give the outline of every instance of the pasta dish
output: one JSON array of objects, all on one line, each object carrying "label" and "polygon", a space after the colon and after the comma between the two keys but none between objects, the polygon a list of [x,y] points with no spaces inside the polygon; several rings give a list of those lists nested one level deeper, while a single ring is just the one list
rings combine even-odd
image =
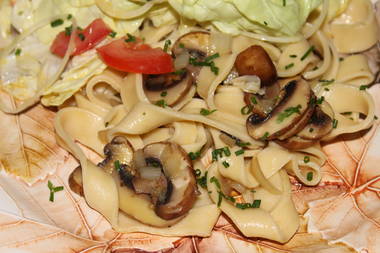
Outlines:
[{"label": "pasta dish", "polygon": [[321,181],[320,169],[326,159],[320,145],[335,140],[338,136],[356,134],[371,128],[376,117],[373,99],[366,90],[374,83],[378,67],[368,59],[368,52],[377,52],[378,26],[372,1],[366,0],[342,0],[234,1],[140,0],[122,1],[106,0],[36,1],[19,0],[0,2],[0,86],[15,102],[11,105],[0,100],[0,109],[7,114],[21,114],[39,103],[56,111],[54,125],[58,143],[81,163],[69,180],[71,190],[83,196],[90,207],[102,214],[117,232],[143,232],[167,236],[209,236],[221,213],[227,216],[245,237],[258,237],[286,243],[299,229],[299,216],[292,200],[290,179],[311,188]]}]

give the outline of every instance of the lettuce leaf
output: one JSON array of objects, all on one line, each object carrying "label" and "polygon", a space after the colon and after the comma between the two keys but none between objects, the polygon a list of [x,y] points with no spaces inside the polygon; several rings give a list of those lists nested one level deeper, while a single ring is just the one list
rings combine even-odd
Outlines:
[{"label": "lettuce leaf", "polygon": [[215,0],[211,1],[207,0],[168,0],[172,7],[181,15],[187,18],[202,22],[210,21],[219,29],[224,32],[235,34],[242,30],[254,32],[259,32],[274,35],[295,35],[302,27],[310,13],[320,5],[323,0],[249,0]]}]

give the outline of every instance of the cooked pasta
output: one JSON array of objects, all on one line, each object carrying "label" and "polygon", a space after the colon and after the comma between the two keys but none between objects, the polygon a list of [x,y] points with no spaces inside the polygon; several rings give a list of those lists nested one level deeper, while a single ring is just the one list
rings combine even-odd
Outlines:
[{"label": "cooked pasta", "polygon": [[[64,22],[72,22],[68,45],[60,66],[50,79],[42,71],[36,79],[43,83],[36,88],[34,94],[16,109],[10,109],[0,103],[0,110],[9,113],[20,113],[39,101],[48,106],[59,106],[54,123],[59,144],[79,160],[81,166],[84,196],[89,206],[101,213],[112,225],[115,230],[123,232],[144,232],[168,236],[209,236],[220,214],[226,214],[246,237],[260,237],[285,243],[295,234],[299,226],[298,214],[292,201],[289,177],[293,177],[306,186],[316,186],[321,180],[320,168],[326,161],[320,145],[341,135],[355,133],[371,127],[375,116],[373,99],[365,89],[375,80],[363,52],[377,43],[378,29],[371,2],[367,0],[353,0],[346,6],[337,6],[327,0],[315,1],[297,33],[277,31],[275,25],[269,28],[255,21],[250,28],[238,29],[231,25],[240,22],[243,28],[247,21],[230,16],[230,26],[220,20],[201,20],[200,16],[191,20],[190,9],[179,9],[178,1],[133,1],[124,6],[112,1],[89,1],[89,3],[114,31],[125,31],[120,27],[129,26],[128,36],[108,38],[81,55],[75,55],[76,18],[82,24],[79,16]],[[162,53],[172,52],[175,70],[163,73],[147,73],[136,71],[122,71],[100,56],[101,48],[119,42],[163,48]],[[55,19],[38,23],[22,34],[1,54],[5,60],[33,32]],[[81,145],[96,152],[99,157],[98,161],[87,159]],[[2,75],[2,87],[17,98],[17,93]]]}]

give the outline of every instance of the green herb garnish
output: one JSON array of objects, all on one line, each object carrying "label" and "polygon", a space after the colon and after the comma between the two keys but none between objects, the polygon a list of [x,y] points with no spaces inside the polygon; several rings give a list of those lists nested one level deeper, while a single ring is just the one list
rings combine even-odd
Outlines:
[{"label": "green herb garnish", "polygon": [[298,56],[293,54],[288,56],[291,58],[296,58]]},{"label": "green herb garnish", "polygon": [[169,47],[171,44],[172,43],[171,40],[166,40],[164,46],[164,50],[163,48],[164,52],[167,52]]},{"label": "green herb garnish", "polygon": [[82,42],[83,41],[85,40],[85,37],[83,33],[78,33],[78,36]]},{"label": "green herb garnish", "polygon": [[313,172],[308,172],[306,178],[308,181],[312,181],[313,179]]},{"label": "green herb garnish", "polygon": [[109,34],[110,37],[115,38],[117,34],[115,31],[111,31]]},{"label": "green herb garnish", "polygon": [[306,163],[310,162],[310,157],[308,156],[304,156],[304,163]]},{"label": "green herb garnish", "polygon": [[222,163],[225,168],[227,168],[231,165],[226,161],[222,161],[224,162]]},{"label": "green herb garnish", "polygon": [[284,121],[285,119],[286,118],[290,116],[295,113],[301,114],[300,113],[301,105],[297,105],[296,107],[290,107],[286,109],[278,115],[277,119],[277,123],[280,123]]},{"label": "green herb garnish", "polygon": [[265,132],[263,136],[260,138],[262,141],[266,141],[267,140],[269,136],[269,132]]},{"label": "green herb garnish", "polygon": [[51,27],[56,27],[61,25],[65,22],[61,19],[57,19],[55,20],[50,23]]},{"label": "green herb garnish", "polygon": [[305,54],[301,57],[301,61],[305,60],[314,49],[315,49],[313,45],[304,53]]},{"label": "green herb garnish", "polygon": [[136,37],[132,35],[129,33],[127,33],[127,36],[128,38],[124,40],[124,41],[128,43],[131,42],[135,42],[136,41]]},{"label": "green herb garnish", "polygon": [[291,63],[285,66],[285,70],[287,70],[293,67],[294,67],[295,64],[293,63]]},{"label": "green herb garnish", "polygon": [[235,206],[240,209],[244,209],[242,210],[249,208],[259,208],[261,204],[261,200],[255,200],[251,203],[236,203],[236,205]]},{"label": "green herb garnish", "polygon": [[322,86],[326,86],[331,84],[336,81],[335,80],[335,79],[328,80],[322,79],[318,81],[322,83],[323,83]]},{"label": "green herb garnish", "polygon": [[235,155],[238,156],[244,154],[245,150],[244,152],[244,149],[240,149],[240,150],[235,151]]},{"label": "green herb garnish", "polygon": [[251,99],[250,99],[253,104],[257,104],[258,103],[255,96],[251,96]]},{"label": "green herb garnish", "polygon": [[203,108],[201,108],[200,113],[201,115],[206,116],[207,116],[215,112],[216,111],[218,110],[215,109],[210,111],[210,110]]},{"label": "green herb garnish", "polygon": [[18,56],[21,54],[22,50],[19,48],[18,47],[15,51],[15,55]]},{"label": "green herb garnish", "polygon": [[68,14],[67,19],[69,20],[73,17],[72,14]]},{"label": "green herb garnish", "polygon": [[338,122],[338,120],[334,119],[333,120],[333,128],[337,128]]},{"label": "green herb garnish", "polygon": [[168,106],[168,105],[164,99],[163,99],[156,101],[155,105],[159,106],[164,108]]},{"label": "green herb garnish", "polygon": [[244,115],[248,115],[251,111],[252,113],[252,106],[248,105],[247,105],[241,108],[241,114]]},{"label": "green herb garnish", "polygon": [[52,182],[49,180],[48,179],[48,183],[47,185],[50,191],[49,200],[49,201],[54,202],[54,195],[55,193],[63,190],[65,188],[62,186],[54,186]]},{"label": "green herb garnish", "polygon": [[367,85],[361,85],[359,88],[359,90],[365,90],[369,88],[371,86]]},{"label": "green herb garnish", "polygon": [[192,152],[188,153],[188,155],[191,160],[195,160],[199,158],[201,154],[201,152],[199,151],[195,152]]},{"label": "green herb garnish", "polygon": [[164,92],[161,92],[160,96],[162,97],[166,97],[167,95],[167,91],[162,91]]}]

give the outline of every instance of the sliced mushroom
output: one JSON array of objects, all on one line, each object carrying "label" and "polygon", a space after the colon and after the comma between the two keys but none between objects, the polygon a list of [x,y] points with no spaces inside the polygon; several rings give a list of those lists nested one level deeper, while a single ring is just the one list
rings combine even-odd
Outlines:
[{"label": "sliced mushroom", "polygon": [[318,106],[317,105],[313,113],[309,122],[305,127],[303,127],[305,128],[296,135],[300,137],[307,140],[317,140],[328,134],[333,128],[333,121],[331,117],[327,114]]},{"label": "sliced mushroom", "polygon": [[97,165],[109,173],[112,174],[115,169],[115,164],[116,166],[121,165],[119,166],[124,169],[120,173],[125,173],[125,177],[133,177],[136,173],[130,165],[132,161],[133,157],[133,148],[129,145],[128,141],[125,137],[121,136],[115,136],[111,142],[107,144],[104,148],[104,153],[106,157],[102,162]]},{"label": "sliced mushroom", "polygon": [[193,171],[191,162],[186,153],[179,145],[167,142],[161,142],[159,143],[154,143],[147,146],[143,149],[144,156],[147,157],[159,160],[162,165],[162,170],[170,183],[172,188],[171,190],[167,189],[168,196],[166,198],[166,202],[160,204],[155,206],[155,211],[158,216],[164,219],[170,220],[181,216],[188,212],[195,202],[197,194],[197,187],[195,177]]},{"label": "sliced mushroom", "polygon": [[[168,74],[164,74],[167,76],[161,78],[155,77],[154,81],[148,77],[144,82],[144,88],[145,94],[150,101],[154,103],[160,100],[165,100],[166,104],[170,106],[174,105],[180,101],[187,93],[190,89],[193,84],[193,77],[187,69],[185,69],[179,74],[174,73]],[[167,77],[171,76],[173,75],[179,77],[177,78]]]},{"label": "sliced mushroom", "polygon": [[192,32],[185,34],[179,38],[177,40],[174,44],[172,48],[172,51],[173,55],[177,57],[181,54],[185,53],[189,53],[191,57],[200,58],[206,57],[209,49],[210,39],[210,33],[208,32],[196,31],[198,32]]},{"label": "sliced mushroom", "polygon": [[237,57],[235,63],[235,67],[240,76],[245,75],[255,75],[259,77],[261,81],[262,86],[269,86],[276,81],[277,77],[277,72],[275,67],[271,59],[263,47],[257,45],[253,45],[240,53]]},{"label": "sliced mushroom", "polygon": [[177,218],[187,213],[192,207],[196,199],[198,191],[191,161],[188,157],[187,153],[177,144],[168,142],[161,142],[150,144],[141,149],[134,152],[132,148],[125,137],[120,136],[116,136],[110,143],[105,146],[104,151],[106,155],[106,159],[98,165],[102,168],[111,173],[116,169],[123,184],[138,194],[148,195],[154,207],[155,214],[163,219],[169,220]]},{"label": "sliced mushroom", "polygon": [[253,138],[260,140],[272,140],[280,137],[285,134],[296,126],[299,131],[305,126],[298,126],[297,123],[301,120],[306,125],[311,115],[309,106],[313,106],[312,100],[314,95],[308,83],[301,79],[291,81],[279,92],[279,99],[274,108],[268,115],[264,116],[262,114],[254,113],[249,116],[246,123],[248,132]]},{"label": "sliced mushroom", "polygon": [[317,142],[313,140],[306,140],[301,138],[297,136],[293,136],[289,138],[284,140],[275,140],[276,143],[289,150],[298,150],[307,148],[312,146]]}]

